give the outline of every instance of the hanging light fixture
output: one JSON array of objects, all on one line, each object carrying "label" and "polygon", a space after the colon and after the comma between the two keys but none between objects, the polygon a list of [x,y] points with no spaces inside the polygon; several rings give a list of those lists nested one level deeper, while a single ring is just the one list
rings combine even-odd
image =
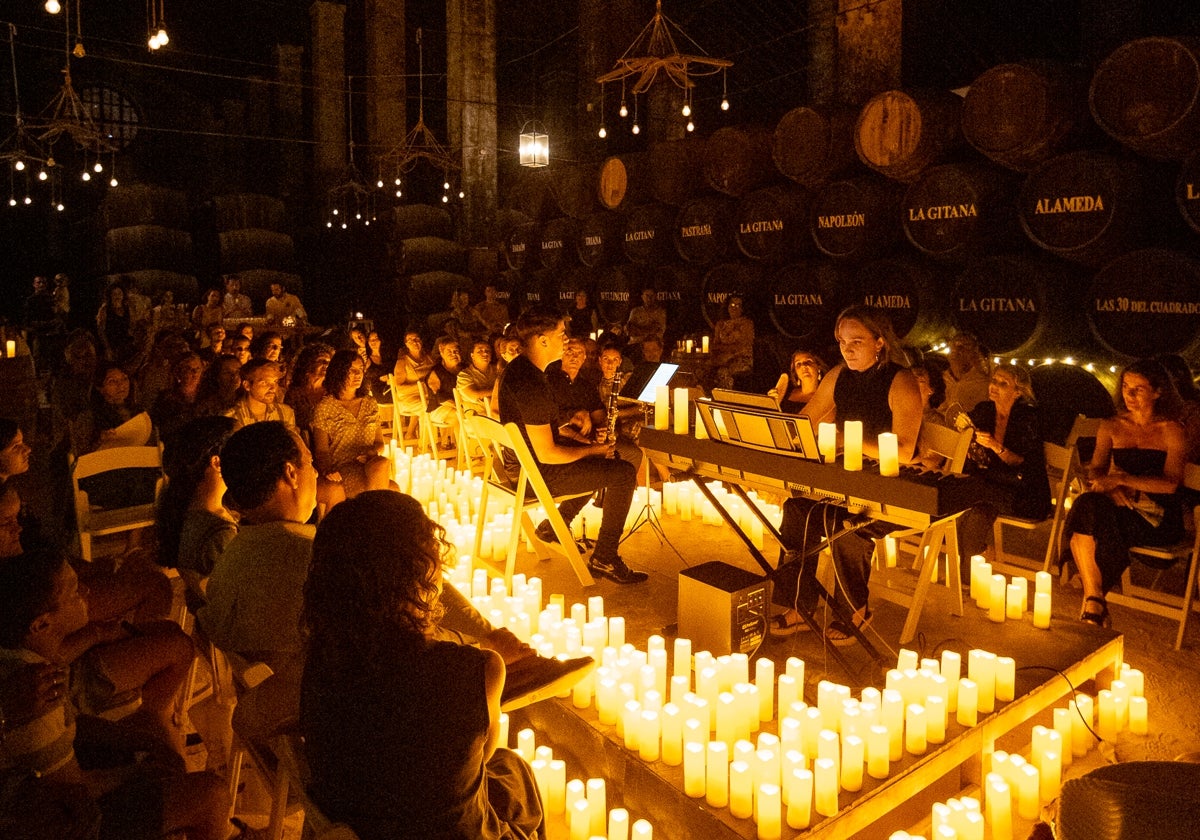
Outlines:
[{"label": "hanging light fixture", "polygon": [[519,161],[521,166],[535,168],[549,166],[549,140],[544,128],[537,121],[529,121],[522,127],[519,137]]},{"label": "hanging light fixture", "polygon": [[355,152],[353,114],[353,76],[346,76],[348,152],[347,164],[339,183],[327,191],[326,203],[330,217],[327,221],[327,228],[332,228],[334,219],[340,219],[340,228],[344,230],[348,229],[350,220],[368,225],[375,216],[375,193],[368,187],[355,162]]},{"label": "hanging light fixture", "polygon": [[[622,81],[622,101],[619,113],[624,118],[628,112],[624,96],[626,79],[636,77],[632,85],[635,119],[633,133],[640,133],[636,121],[636,103],[638,95],[644,93],[657,81],[660,72],[675,85],[683,90],[685,98],[682,114],[686,119],[692,115],[692,91],[698,77],[723,73],[733,64],[729,60],[710,57],[675,23],[661,12],[662,0],[656,0],[656,10],[651,20],[615,64],[613,69],[597,78],[602,90],[609,82]],[[682,42],[696,49],[694,53],[682,53],[676,43],[676,35]],[[727,97],[723,91],[721,109],[728,110]],[[690,131],[695,125],[689,124]]]},{"label": "hanging light fixture", "polygon": [[165,25],[165,15],[164,0],[147,0],[147,25],[148,33],[147,46],[152,51],[156,51],[169,43],[169,37]]}]

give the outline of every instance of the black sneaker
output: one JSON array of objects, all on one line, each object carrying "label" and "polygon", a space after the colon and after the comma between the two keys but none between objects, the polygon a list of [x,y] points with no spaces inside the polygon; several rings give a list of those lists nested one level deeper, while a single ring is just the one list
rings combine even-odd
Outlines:
[{"label": "black sneaker", "polygon": [[631,570],[618,555],[608,560],[601,559],[593,556],[589,562],[589,569],[595,575],[606,578],[620,584],[634,584],[646,581],[649,576],[645,573]]},{"label": "black sneaker", "polygon": [[573,686],[594,670],[596,663],[590,656],[566,660],[550,659],[535,655],[519,660],[508,667],[501,699],[501,711],[510,712],[559,694]]},{"label": "black sneaker", "polygon": [[544,520],[535,528],[535,534],[541,542],[550,543],[560,543],[559,539],[554,530],[549,520]]}]

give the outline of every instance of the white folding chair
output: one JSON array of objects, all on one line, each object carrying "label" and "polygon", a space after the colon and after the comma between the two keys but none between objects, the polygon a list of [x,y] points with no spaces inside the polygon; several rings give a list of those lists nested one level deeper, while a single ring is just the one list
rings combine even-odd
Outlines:
[{"label": "white folding chair", "polygon": [[[403,408],[404,402],[401,398],[394,375],[388,374],[387,379],[392,398],[390,409],[392,413],[391,425],[393,430],[393,439],[398,447],[403,447],[411,443],[419,447],[423,446],[423,426],[421,422],[421,418],[424,412],[423,408],[417,412],[405,412]],[[416,424],[416,437],[408,437],[406,433],[409,427]]]},{"label": "white folding chair", "polygon": [[[428,447],[434,460],[439,460],[443,457],[449,457],[449,453],[442,455],[439,448],[438,442],[440,430],[449,430],[455,437],[455,448],[454,452],[458,469],[463,469],[463,453],[465,448],[458,439],[461,435],[461,429],[457,423],[457,419],[453,422],[436,421],[430,411],[426,408],[421,418],[425,443]],[[423,405],[428,406],[428,386],[423,382],[417,382],[418,388]]]},{"label": "white folding chair", "polygon": [[[522,530],[535,546],[544,549],[547,544],[537,538],[529,510],[541,506],[558,540],[554,548],[564,554],[584,587],[595,583],[586,563],[580,554],[574,538],[558,510],[558,501],[587,494],[569,494],[556,497],[550,493],[536,461],[524,438],[515,423],[502,424],[497,420],[480,415],[473,414],[466,417],[470,435],[488,444],[485,449],[485,480],[481,494],[475,541],[475,556],[480,557],[489,496],[498,493],[510,499],[513,506],[513,522],[509,537],[503,572],[506,582],[511,585]],[[514,488],[507,480],[502,464],[498,463],[505,448],[514,453],[521,467]],[[533,490],[533,498],[528,497],[527,489]]]},{"label": "white folding chair", "polygon": [[86,492],[80,488],[80,481],[116,470],[136,468],[157,469],[159,473],[155,488],[155,499],[161,489],[163,481],[161,473],[162,466],[160,449],[156,446],[121,446],[100,450],[77,457],[71,469],[71,476],[81,557],[86,560],[92,560],[92,541],[97,537],[151,527],[155,524],[154,501],[122,508],[101,508],[91,503]]},{"label": "white folding chair", "polygon": [[[1009,575],[1017,575],[1032,579],[1037,571],[1048,569],[1051,553],[1049,543],[1054,539],[1056,526],[1061,524],[1061,517],[1052,514],[1050,521],[1051,533],[1040,566],[1011,562],[1015,560],[1027,559],[1036,564],[1037,558],[1024,558],[1005,550],[1003,540],[1005,527],[1032,532],[1047,521],[1006,515],[999,515],[993,525],[994,558],[992,565],[994,569]],[[1069,486],[1075,475],[1072,469],[1072,450],[1065,446],[1047,442],[1043,445],[1045,462],[1051,485],[1052,501],[1056,514],[1064,508]]]},{"label": "white folding chair", "polygon": [[945,459],[940,471],[953,474],[960,474],[963,470],[974,433],[971,428],[960,430],[934,423],[923,422],[920,428],[917,443],[917,451],[919,455],[936,454]]},{"label": "white folding chair", "polygon": [[303,738],[295,733],[278,736],[274,746],[280,765],[279,772],[288,778],[290,785],[303,807],[305,816],[305,836],[311,835],[314,840],[359,840],[359,836],[346,824],[333,822],[313,803],[307,792],[308,786],[311,782],[311,771],[307,760]]}]

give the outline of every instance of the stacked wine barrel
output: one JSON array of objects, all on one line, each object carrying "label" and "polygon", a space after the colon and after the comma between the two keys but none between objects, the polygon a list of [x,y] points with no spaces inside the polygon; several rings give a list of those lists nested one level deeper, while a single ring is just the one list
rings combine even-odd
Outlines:
[{"label": "stacked wine barrel", "polygon": [[98,273],[104,275],[107,282],[122,276],[136,284],[140,291],[156,301],[163,291],[171,290],[178,301],[194,301],[198,294],[188,201],[183,192],[153,185],[137,184],[112,188],[106,193],[97,215],[101,256]]},{"label": "stacked wine barrel", "polygon": [[[539,270],[538,299],[571,300],[578,289],[592,292],[605,322],[622,322],[646,286],[671,306],[673,336],[701,331],[722,315],[729,294],[741,294],[761,333],[833,354],[832,323],[842,306],[863,302],[888,309],[902,341],[922,346],[961,330],[975,332],[994,353],[1031,358],[1071,355],[1118,363],[1137,356],[1176,352],[1200,360],[1200,41],[1155,36],[1125,43],[1092,68],[1037,61],[1001,64],[984,72],[964,94],[927,90],[883,90],[855,108],[795,107],[772,128],[750,125],[721,128],[709,137],[654,143],[646,150],[570,167],[560,178],[553,166],[524,177],[517,192],[529,214],[504,245],[513,271]],[[541,183],[541,200],[531,200],[531,183]]]},{"label": "stacked wine barrel", "polygon": [[301,278],[297,271],[294,242],[290,232],[284,202],[269,196],[251,193],[236,193],[215,197],[213,202],[219,252],[219,269],[222,274],[237,274],[241,278],[242,292],[258,304],[270,296],[270,284],[282,283],[288,291],[302,295]]}]

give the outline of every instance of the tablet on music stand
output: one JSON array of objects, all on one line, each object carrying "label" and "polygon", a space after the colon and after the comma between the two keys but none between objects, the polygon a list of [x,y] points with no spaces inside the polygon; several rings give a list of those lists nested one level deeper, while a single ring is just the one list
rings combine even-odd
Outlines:
[{"label": "tablet on music stand", "polygon": [[661,385],[666,386],[678,370],[679,365],[670,363],[660,363],[638,393],[637,400],[644,403],[655,403],[656,388]]},{"label": "tablet on music stand", "polygon": [[712,398],[714,402],[725,403],[743,407],[763,409],[773,411],[779,411],[780,407],[778,401],[772,396],[757,393],[732,390],[718,387],[712,389]]}]

